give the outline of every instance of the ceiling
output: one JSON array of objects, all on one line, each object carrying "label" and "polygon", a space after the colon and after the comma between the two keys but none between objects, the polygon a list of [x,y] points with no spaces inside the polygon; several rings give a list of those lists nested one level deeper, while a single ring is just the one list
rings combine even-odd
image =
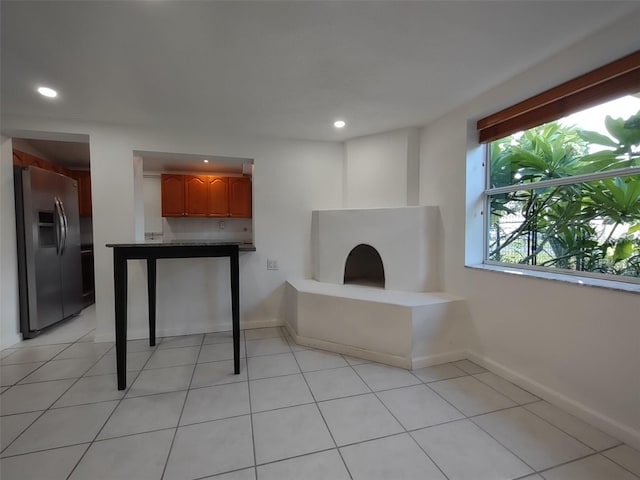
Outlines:
[{"label": "ceiling", "polygon": [[[253,160],[248,158],[198,155],[154,152],[134,152],[134,155],[141,157],[143,160],[143,172],[190,172],[202,174],[212,173],[233,174],[243,174],[251,176],[253,172],[252,168]],[[206,164],[203,160],[207,160]]]},{"label": "ceiling", "polygon": [[[421,2],[271,1],[149,1],[43,1],[1,2],[2,115],[20,115],[242,135],[335,141],[407,126],[421,126],[640,6],[638,2],[592,1],[425,1]],[[58,89],[60,97],[49,101],[34,92],[35,87],[42,84]],[[331,124],[340,117],[348,122],[347,128],[337,131]]]},{"label": "ceiling", "polygon": [[14,148],[20,150],[22,143],[32,148],[26,151],[34,151],[42,154],[41,156],[60,166],[71,169],[77,168],[82,169],[89,168],[89,143],[60,141],[43,140],[39,139],[21,139],[18,141],[14,141]]},{"label": "ceiling", "polygon": [[[234,157],[154,152],[134,151],[133,155],[143,159],[143,171],[148,173],[171,172],[191,172],[203,174],[214,173],[252,175],[253,159]],[[41,157],[63,167],[71,169],[90,169],[90,150],[88,141],[84,142],[62,141],[44,139],[22,138],[13,138],[13,148],[19,150],[23,150]]]}]

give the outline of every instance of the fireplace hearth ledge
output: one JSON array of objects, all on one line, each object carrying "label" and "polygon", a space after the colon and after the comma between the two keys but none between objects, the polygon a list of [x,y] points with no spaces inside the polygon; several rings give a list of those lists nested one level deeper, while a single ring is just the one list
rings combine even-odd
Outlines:
[{"label": "fireplace hearth ledge", "polygon": [[397,291],[354,285],[339,285],[306,279],[287,282],[285,326],[296,342],[302,345],[344,354],[403,368],[413,369],[466,358],[464,336],[467,313],[463,298],[440,292],[415,292]]}]

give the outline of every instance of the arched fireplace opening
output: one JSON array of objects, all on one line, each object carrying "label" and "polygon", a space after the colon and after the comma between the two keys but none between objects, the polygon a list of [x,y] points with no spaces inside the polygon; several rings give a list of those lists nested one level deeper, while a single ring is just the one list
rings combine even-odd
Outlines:
[{"label": "arched fireplace opening", "polygon": [[351,250],[347,257],[344,274],[344,284],[354,284],[366,286],[384,288],[385,284],[384,266],[380,255],[375,248],[366,244],[360,244]]}]

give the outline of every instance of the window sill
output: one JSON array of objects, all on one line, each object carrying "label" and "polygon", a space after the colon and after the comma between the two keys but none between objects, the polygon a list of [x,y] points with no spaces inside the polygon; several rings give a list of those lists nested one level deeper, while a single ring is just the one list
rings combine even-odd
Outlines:
[{"label": "window sill", "polygon": [[631,293],[640,293],[640,284],[631,283],[587,277],[578,276],[549,272],[515,268],[499,265],[481,264],[479,265],[465,265],[466,268],[489,271],[526,277],[538,278],[577,285],[600,288]]}]

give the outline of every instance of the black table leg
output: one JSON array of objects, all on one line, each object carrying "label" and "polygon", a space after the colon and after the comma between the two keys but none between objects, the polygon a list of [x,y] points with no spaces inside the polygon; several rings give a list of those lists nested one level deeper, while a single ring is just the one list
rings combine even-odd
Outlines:
[{"label": "black table leg", "polygon": [[151,347],[156,345],[156,258],[148,258],[147,261],[148,287],[148,298],[149,320],[149,343]]},{"label": "black table leg", "polygon": [[230,256],[230,271],[231,283],[232,305],[232,319],[233,333],[234,355],[234,374],[240,374],[240,336],[239,313],[239,257],[237,245],[236,247]]},{"label": "black table leg", "polygon": [[126,343],[127,335],[127,263],[126,256],[121,253],[118,249],[114,249],[114,289],[115,311],[116,341],[117,375],[118,390],[124,390],[126,387],[126,351],[127,347]]}]

